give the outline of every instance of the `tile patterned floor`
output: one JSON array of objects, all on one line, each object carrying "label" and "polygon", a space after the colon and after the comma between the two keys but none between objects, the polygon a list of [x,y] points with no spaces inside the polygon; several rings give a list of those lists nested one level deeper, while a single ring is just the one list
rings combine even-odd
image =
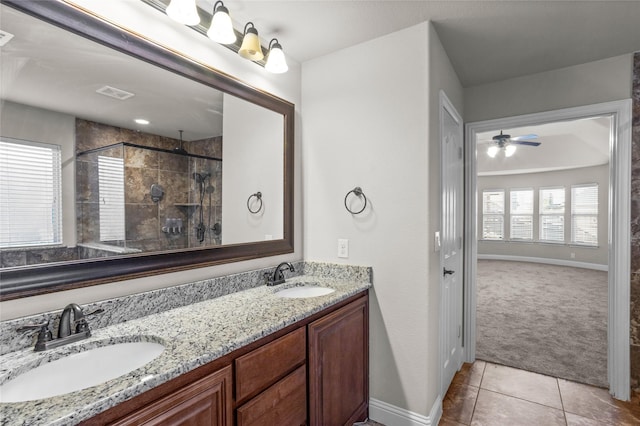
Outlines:
[{"label": "tile patterned floor", "polygon": [[512,368],[476,360],[475,364],[464,364],[462,370],[456,374],[443,403],[443,415],[439,425],[444,426],[460,426],[464,425],[481,426],[537,426],[541,425],[550,426],[560,425],[565,426],[610,426],[640,425],[640,400],[636,397],[630,402],[623,402],[612,399],[607,390]]}]

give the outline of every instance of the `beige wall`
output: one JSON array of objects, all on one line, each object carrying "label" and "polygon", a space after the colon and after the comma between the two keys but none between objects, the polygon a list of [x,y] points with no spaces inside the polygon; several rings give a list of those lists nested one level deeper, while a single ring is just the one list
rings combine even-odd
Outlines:
[{"label": "beige wall", "polygon": [[109,20],[183,54],[197,61],[226,73],[245,82],[249,85],[276,95],[296,105],[295,162],[295,204],[294,208],[295,228],[294,253],[290,254],[185,271],[138,279],[116,282],[97,286],[8,301],[0,302],[0,319],[4,320],[41,312],[61,309],[70,302],[87,303],[140,292],[253,269],[274,266],[283,261],[293,261],[302,259],[301,202],[301,192],[300,177],[301,173],[300,148],[300,98],[301,76],[299,64],[288,57],[289,71],[281,75],[271,74],[252,62],[243,59],[225,47],[212,42],[189,28],[174,22],[165,15],[142,3],[125,0],[113,0],[106,2],[91,0],[77,0],[76,2]]},{"label": "beige wall", "polygon": [[[430,23],[425,23],[303,63],[303,136],[305,236],[305,259],[312,260],[369,265],[375,270],[370,316],[370,385],[371,397],[425,416],[429,414],[438,396],[439,371],[438,367],[439,257],[432,246],[432,233],[439,228],[439,90],[443,88],[461,113],[462,88]],[[346,211],[343,202],[346,192],[360,185],[369,201],[369,208],[355,217]],[[349,238],[349,259],[337,258],[337,238]],[[384,61],[371,60],[383,56]]]},{"label": "beige wall", "polygon": [[[599,230],[598,235],[599,244],[598,248],[574,246],[567,244],[551,244],[524,242],[494,241],[478,240],[478,256],[487,255],[517,256],[539,258],[604,265],[608,265],[608,199],[609,169],[608,165],[593,167],[551,172],[497,176],[482,176],[477,179],[478,200],[481,200],[482,191],[488,189],[505,189],[506,208],[509,208],[508,195],[508,189],[532,188],[536,194],[541,187],[564,186],[566,192],[565,227],[565,235],[570,239],[570,197],[571,185],[598,183],[599,212],[598,217]],[[479,203],[478,226],[480,237],[482,228],[481,203]],[[538,221],[538,215],[534,214],[534,239],[537,239]],[[505,218],[505,236],[509,235],[509,223]],[[539,210],[537,202],[534,207],[534,213]],[[576,257],[571,257],[572,252]]]}]

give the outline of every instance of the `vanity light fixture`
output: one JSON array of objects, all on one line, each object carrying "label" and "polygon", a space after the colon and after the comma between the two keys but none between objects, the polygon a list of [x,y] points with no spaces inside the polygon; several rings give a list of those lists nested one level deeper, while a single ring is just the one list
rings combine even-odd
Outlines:
[{"label": "vanity light fixture", "polygon": [[238,53],[241,57],[254,61],[258,61],[263,59],[264,57],[258,36],[258,32],[253,23],[249,21],[245,26],[244,31],[244,35],[241,47]]},{"label": "vanity light fixture", "polygon": [[236,36],[228,10],[224,5],[222,1],[217,1],[214,6],[210,28],[207,32],[207,36],[211,39],[221,44],[232,44],[236,42]]},{"label": "vanity light fixture", "polygon": [[172,0],[166,10],[167,15],[177,22],[187,25],[192,26],[198,25],[200,21],[200,17],[198,13],[195,0]]},{"label": "vanity light fixture", "polygon": [[150,124],[150,121],[142,118],[136,118],[138,119],[134,119],[135,123],[142,125],[146,125]]},{"label": "vanity light fixture", "polygon": [[274,73],[283,73],[287,72],[288,68],[284,54],[281,46],[276,38],[273,38],[269,44],[269,51],[267,57],[265,68],[268,71]]}]

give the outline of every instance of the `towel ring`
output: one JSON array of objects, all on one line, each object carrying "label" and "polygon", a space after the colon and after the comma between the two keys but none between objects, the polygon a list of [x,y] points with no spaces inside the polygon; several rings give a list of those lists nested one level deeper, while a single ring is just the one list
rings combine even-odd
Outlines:
[{"label": "towel ring", "polygon": [[[355,187],[355,188],[348,192],[345,197],[344,202],[345,207],[348,212],[355,215],[362,213],[365,209],[367,205],[367,199],[365,195],[360,187]],[[363,207],[359,211],[355,211],[351,210],[347,204],[347,200],[350,194],[353,194],[358,197],[362,197],[364,199],[364,203]]]},{"label": "towel ring", "polygon": [[[250,195],[247,201],[247,207],[250,213],[255,214],[256,214],[262,210],[263,205],[262,196],[261,192],[257,192],[251,195]],[[252,210],[250,204],[251,200],[255,197],[259,202],[259,206],[256,210]]]}]

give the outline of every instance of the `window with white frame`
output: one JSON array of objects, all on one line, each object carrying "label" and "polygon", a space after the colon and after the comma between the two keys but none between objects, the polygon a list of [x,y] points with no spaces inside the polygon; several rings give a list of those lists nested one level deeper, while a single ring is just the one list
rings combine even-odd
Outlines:
[{"label": "window with white frame", "polygon": [[540,223],[539,232],[539,240],[545,242],[565,242],[564,229],[565,195],[565,187],[556,187],[554,188],[541,188],[539,192],[539,219]]},{"label": "window with white frame", "polygon": [[598,246],[598,184],[577,185],[571,186],[571,243],[579,245]]},{"label": "window with white frame", "polygon": [[505,199],[505,191],[501,189],[499,190],[483,190],[483,209],[482,238],[488,240],[504,240],[504,221]]},{"label": "window with white frame", "polygon": [[534,194],[533,189],[512,189],[510,192],[510,240],[520,240],[533,241],[533,224],[534,202]]},{"label": "window with white frame", "polygon": [[122,158],[115,158],[103,156],[98,156],[99,195],[100,235],[100,241],[112,241],[125,239],[125,209],[124,186],[124,163]]},{"label": "window with white frame", "polygon": [[57,145],[20,140],[2,137],[0,141],[0,248],[39,246],[62,244],[61,196],[61,147]]}]

